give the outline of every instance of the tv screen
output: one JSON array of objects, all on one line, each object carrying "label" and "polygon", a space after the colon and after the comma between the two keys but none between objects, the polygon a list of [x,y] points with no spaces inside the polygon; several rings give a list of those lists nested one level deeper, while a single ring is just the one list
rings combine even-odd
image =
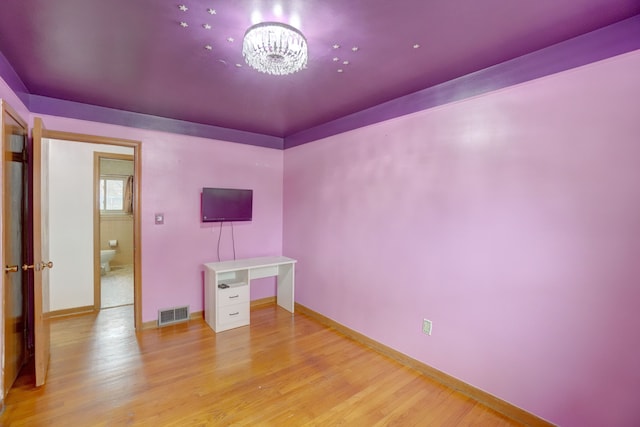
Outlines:
[{"label": "tv screen", "polygon": [[209,188],[202,188],[201,207],[202,222],[252,221],[252,202],[253,190],[245,189]]}]

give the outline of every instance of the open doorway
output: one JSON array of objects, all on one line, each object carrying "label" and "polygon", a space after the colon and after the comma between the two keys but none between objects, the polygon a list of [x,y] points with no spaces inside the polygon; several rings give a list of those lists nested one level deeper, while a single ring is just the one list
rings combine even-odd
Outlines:
[{"label": "open doorway", "polygon": [[94,152],[94,195],[96,203],[94,205],[94,245],[100,268],[96,270],[95,284],[99,286],[95,291],[95,295],[100,297],[100,303],[95,305],[101,309],[130,305],[134,304],[134,275],[133,214],[134,160],[132,155]]},{"label": "open doorway", "polygon": [[[135,328],[141,328],[140,231],[140,142],[120,139],[53,131],[45,131],[42,143],[48,147],[48,182],[50,195],[49,214],[49,233],[51,257],[56,259],[56,268],[50,271],[50,315],[55,316],[101,310],[100,282],[102,266],[100,249],[109,245],[108,240],[117,240],[116,246],[125,245],[128,238],[129,266],[133,281],[133,311]],[[111,156],[126,159],[133,168],[131,175],[131,211],[127,214],[131,229],[126,240],[103,233],[106,240],[103,246],[100,230],[99,207],[97,220],[95,208],[100,202],[94,183],[101,167],[95,165],[95,153],[107,153]]]}]

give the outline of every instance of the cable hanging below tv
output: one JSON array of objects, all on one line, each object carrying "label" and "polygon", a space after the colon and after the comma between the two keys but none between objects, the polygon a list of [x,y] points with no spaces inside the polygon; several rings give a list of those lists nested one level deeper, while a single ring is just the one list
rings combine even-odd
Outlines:
[{"label": "cable hanging below tv", "polygon": [[249,189],[209,188],[202,188],[201,199],[201,218],[202,222],[220,222],[243,221],[252,221],[252,208],[253,190]]}]

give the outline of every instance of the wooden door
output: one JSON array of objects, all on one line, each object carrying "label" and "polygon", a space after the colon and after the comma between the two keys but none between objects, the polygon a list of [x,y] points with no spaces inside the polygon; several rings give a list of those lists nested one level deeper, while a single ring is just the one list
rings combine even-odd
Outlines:
[{"label": "wooden door", "polygon": [[26,333],[27,315],[26,302],[27,270],[23,268],[27,261],[27,236],[28,232],[27,215],[27,182],[28,172],[26,147],[27,133],[27,124],[2,100],[1,112],[2,120],[2,144],[3,162],[2,187],[3,201],[2,252],[4,272],[2,280],[3,289],[2,302],[4,347],[3,348],[3,368],[4,376],[2,382],[3,391],[0,397],[4,398],[13,384],[26,360]]},{"label": "wooden door", "polygon": [[34,353],[36,386],[44,385],[49,364],[50,348],[50,335],[48,314],[49,310],[49,269],[54,266],[49,258],[48,201],[48,181],[47,176],[48,154],[48,145],[43,145],[43,126],[41,118],[35,118],[32,134],[33,138],[33,233],[34,271]]}]

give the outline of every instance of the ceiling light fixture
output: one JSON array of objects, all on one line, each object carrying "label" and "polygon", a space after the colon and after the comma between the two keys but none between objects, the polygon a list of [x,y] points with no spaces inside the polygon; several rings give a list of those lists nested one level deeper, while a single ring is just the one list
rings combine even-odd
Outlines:
[{"label": "ceiling light fixture", "polygon": [[308,57],[307,40],[301,32],[292,26],[283,23],[269,22],[264,22],[253,25],[246,31],[243,42],[243,56],[248,65],[261,72],[273,75],[285,75],[294,73],[305,67]]}]

